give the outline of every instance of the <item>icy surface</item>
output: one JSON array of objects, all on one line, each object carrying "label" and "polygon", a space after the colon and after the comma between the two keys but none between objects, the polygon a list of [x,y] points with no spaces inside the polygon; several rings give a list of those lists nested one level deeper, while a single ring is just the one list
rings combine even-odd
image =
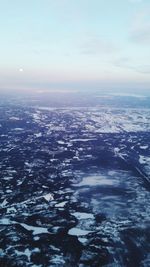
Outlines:
[{"label": "icy surface", "polygon": [[83,219],[94,219],[94,215],[90,213],[80,212],[76,212],[71,214],[76,217],[78,220]]},{"label": "icy surface", "polygon": [[63,202],[56,204],[55,203],[55,207],[60,208],[65,206],[67,202],[68,201],[63,201]]},{"label": "icy surface", "polygon": [[116,182],[112,180],[107,177],[100,176],[96,175],[98,176],[90,176],[83,178],[83,180],[79,183],[76,185],[75,186],[91,186],[106,185],[112,185]]},{"label": "icy surface", "polygon": [[[71,107],[59,108],[18,105],[4,105],[1,100],[0,113],[0,184],[0,266],[9,267],[13,266],[20,267],[50,267],[102,266],[115,267],[148,267],[150,263],[150,229],[149,225],[150,211],[150,178],[150,108],[135,108],[139,97],[136,97],[134,108],[129,107],[128,102],[125,108],[118,104],[113,107],[103,105],[87,107]],[[140,103],[147,100],[140,98]]]},{"label": "icy surface", "polygon": [[44,194],[43,198],[48,201],[50,201],[54,200],[54,198],[52,194],[50,193],[45,195]]},{"label": "icy surface", "polygon": [[73,228],[69,230],[68,234],[70,235],[81,236],[85,236],[91,232],[91,231],[79,229],[80,228]]},{"label": "icy surface", "polygon": [[46,228],[41,227],[37,227],[29,225],[23,223],[19,225],[23,226],[26,230],[34,232],[33,233],[33,235],[36,235],[44,233],[49,233],[48,229]]}]

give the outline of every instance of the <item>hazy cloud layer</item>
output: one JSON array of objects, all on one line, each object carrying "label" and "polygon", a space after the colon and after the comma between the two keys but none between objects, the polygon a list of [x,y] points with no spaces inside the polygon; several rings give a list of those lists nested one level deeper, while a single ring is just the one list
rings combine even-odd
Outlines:
[{"label": "hazy cloud layer", "polygon": [[90,37],[81,44],[80,48],[80,52],[83,54],[93,55],[104,54],[109,54],[116,53],[117,51],[117,46],[111,41],[101,37],[96,36],[94,37]]},{"label": "hazy cloud layer", "polygon": [[150,55],[149,51],[150,41],[150,0],[43,0],[39,0],[21,1],[15,0],[13,1],[1,1],[0,32],[1,39],[0,46],[0,84],[1,88],[6,88],[11,87],[24,89],[23,88],[49,89],[56,83],[64,84],[66,82],[71,82],[71,89],[75,82],[86,81],[86,89],[91,80],[93,87],[93,82],[101,80],[107,83],[109,81],[112,87],[114,81],[128,81],[142,79],[150,82],[150,75],[145,75],[150,73]]},{"label": "hazy cloud layer", "polygon": [[128,0],[129,2],[134,3],[140,3],[144,0]]},{"label": "hazy cloud layer", "polygon": [[150,9],[148,10],[146,10],[139,12],[134,16],[133,21],[131,26],[130,35],[131,40],[137,43],[142,44],[146,44],[150,45]]},{"label": "hazy cloud layer", "polygon": [[121,68],[132,70],[137,71],[135,72],[146,74],[150,74],[150,64],[140,64],[140,61],[139,63],[137,59],[136,63],[134,60],[127,58],[121,58],[117,60],[114,63],[115,66]]}]

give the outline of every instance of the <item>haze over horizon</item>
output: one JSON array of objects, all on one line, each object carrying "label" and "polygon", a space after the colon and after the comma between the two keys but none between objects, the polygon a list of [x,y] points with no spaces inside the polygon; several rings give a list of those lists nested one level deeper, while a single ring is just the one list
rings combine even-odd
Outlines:
[{"label": "haze over horizon", "polygon": [[45,91],[49,90],[58,92],[60,90],[68,92],[81,91],[102,90],[118,91],[149,92],[150,86],[150,55],[149,51],[150,39],[150,2],[147,0],[81,0],[45,0],[7,1],[0,1],[1,14],[0,19],[1,28],[0,31],[1,40],[0,47],[1,58],[0,63],[0,93],[6,90],[27,91]]}]

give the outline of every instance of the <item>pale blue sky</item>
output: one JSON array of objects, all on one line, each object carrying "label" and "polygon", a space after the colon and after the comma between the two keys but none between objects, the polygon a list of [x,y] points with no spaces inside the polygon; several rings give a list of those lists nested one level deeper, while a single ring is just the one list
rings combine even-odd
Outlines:
[{"label": "pale blue sky", "polygon": [[79,87],[79,89],[86,88],[86,85],[90,84],[92,88],[96,87],[102,89],[106,87],[113,88],[117,85],[129,88],[150,88],[150,0],[24,0],[0,0],[0,91],[6,88],[24,90],[22,89],[30,90],[34,89],[38,90],[62,88],[67,90]]}]

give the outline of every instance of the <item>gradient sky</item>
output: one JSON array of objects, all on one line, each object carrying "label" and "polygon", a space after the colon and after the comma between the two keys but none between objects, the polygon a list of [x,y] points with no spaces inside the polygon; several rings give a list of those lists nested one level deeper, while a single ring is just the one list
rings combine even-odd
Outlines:
[{"label": "gradient sky", "polygon": [[87,88],[98,88],[102,89],[106,87],[114,89],[116,87],[127,89],[133,88],[150,89],[150,0],[20,0],[0,0],[0,90],[8,89],[30,90],[34,89],[38,90],[59,89],[69,90]]}]

